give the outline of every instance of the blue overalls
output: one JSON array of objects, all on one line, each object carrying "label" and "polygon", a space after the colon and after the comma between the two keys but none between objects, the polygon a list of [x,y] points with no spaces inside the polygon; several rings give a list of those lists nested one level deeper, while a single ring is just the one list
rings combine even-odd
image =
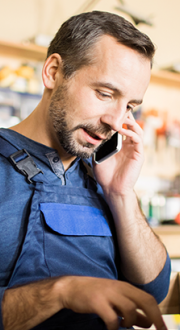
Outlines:
[{"label": "blue overalls", "polygon": [[[117,279],[117,269],[115,263],[115,245],[113,237],[114,231],[112,217],[107,205],[101,195],[96,193],[96,185],[92,178],[86,174],[87,188],[71,187],[50,184],[41,171],[37,168],[30,155],[24,150],[19,150],[7,141],[1,138],[1,154],[10,159],[16,170],[17,170],[26,176],[29,183],[34,185],[34,192],[31,205],[31,210],[26,234],[22,249],[14,269],[8,285],[9,288],[18,285],[22,285],[31,282],[55,276],[74,275],[91,276],[104,278]],[[91,329],[106,329],[104,324],[97,315],[87,314],[77,314],[69,310],[65,309],[56,314],[46,321],[33,329],[66,329],[70,330]]]}]

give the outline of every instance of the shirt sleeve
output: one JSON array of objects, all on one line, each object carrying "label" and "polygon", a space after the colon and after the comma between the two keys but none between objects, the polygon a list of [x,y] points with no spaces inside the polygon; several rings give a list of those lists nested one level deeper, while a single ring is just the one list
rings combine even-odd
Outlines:
[{"label": "shirt sleeve", "polygon": [[168,292],[170,281],[171,267],[171,263],[169,255],[167,253],[167,258],[164,267],[160,273],[154,280],[149,283],[142,285],[131,283],[132,284],[137,287],[150,294],[155,298],[158,304],[165,298]]}]

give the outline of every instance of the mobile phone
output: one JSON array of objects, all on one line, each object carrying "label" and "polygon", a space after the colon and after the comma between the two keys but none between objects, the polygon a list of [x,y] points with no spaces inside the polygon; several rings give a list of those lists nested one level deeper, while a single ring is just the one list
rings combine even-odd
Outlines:
[{"label": "mobile phone", "polygon": [[94,160],[96,164],[98,164],[102,162],[116,153],[119,152],[122,146],[122,135],[120,135],[117,131],[111,138],[111,139],[106,142],[100,147],[98,151],[94,153]]}]

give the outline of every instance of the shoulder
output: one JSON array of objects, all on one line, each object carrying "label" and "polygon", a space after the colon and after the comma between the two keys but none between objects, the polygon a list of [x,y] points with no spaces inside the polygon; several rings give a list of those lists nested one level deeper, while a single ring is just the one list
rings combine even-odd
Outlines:
[{"label": "shoulder", "polygon": [[15,194],[17,199],[17,194],[23,192],[24,190],[31,191],[32,189],[33,188],[28,185],[24,176],[16,171],[13,166],[8,159],[0,154],[0,168],[1,188],[1,195],[0,199],[2,199],[4,194],[6,195],[6,200],[9,194],[13,197],[13,193]]},{"label": "shoulder", "polygon": [[1,183],[0,188],[1,186],[0,197],[0,215],[1,233],[2,231],[2,225],[4,230],[7,227],[13,231],[13,228],[19,224],[18,226],[24,225],[20,221],[24,222],[23,218],[29,207],[30,201],[33,193],[34,187],[26,182],[26,178],[21,174],[16,171],[10,163],[4,156],[0,155],[0,178]]},{"label": "shoulder", "polygon": [[[10,163],[4,156],[0,155],[0,223],[0,282],[6,284],[7,279],[19,254],[20,249],[25,235],[28,222],[28,218],[30,207],[31,201],[31,197],[33,193],[32,187],[26,181],[25,177],[16,171]],[[6,260],[6,263],[3,261]]]}]

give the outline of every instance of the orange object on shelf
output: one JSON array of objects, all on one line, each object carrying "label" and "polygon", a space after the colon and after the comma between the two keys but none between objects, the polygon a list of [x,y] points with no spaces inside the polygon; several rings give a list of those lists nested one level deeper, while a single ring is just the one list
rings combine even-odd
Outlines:
[{"label": "orange object on shelf", "polygon": [[178,224],[180,224],[180,211],[175,218],[175,222]]},{"label": "orange object on shelf", "polygon": [[162,135],[166,135],[167,129],[167,123],[165,122],[163,122],[162,126],[156,129],[156,135],[159,135],[157,136]]},{"label": "orange object on shelf", "polygon": [[143,129],[144,127],[144,121],[142,120],[138,120],[140,119],[136,120],[136,121],[141,128]]},{"label": "orange object on shelf", "polygon": [[124,125],[123,123],[122,128],[127,129],[127,125],[125,123]]}]

